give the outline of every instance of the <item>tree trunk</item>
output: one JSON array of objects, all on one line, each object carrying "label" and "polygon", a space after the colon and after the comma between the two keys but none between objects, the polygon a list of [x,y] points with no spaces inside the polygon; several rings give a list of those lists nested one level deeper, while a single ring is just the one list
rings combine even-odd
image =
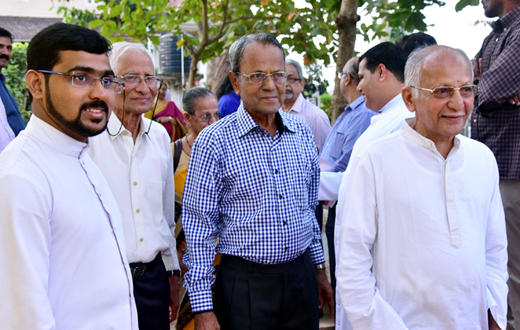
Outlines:
[{"label": "tree trunk", "polygon": [[231,69],[231,65],[229,59],[229,54],[227,50],[225,53],[215,59],[215,69],[212,81],[211,89],[216,95],[221,85],[228,76],[228,74]]},{"label": "tree trunk", "polygon": [[[356,37],[356,24],[360,18],[357,14],[357,9],[359,5],[359,0],[342,0],[340,12],[335,19],[335,22],[338,30],[339,40],[338,55],[336,61],[336,71],[342,71],[344,66],[348,60],[354,56],[354,49]],[[340,91],[340,80],[335,76],[335,84],[332,101],[332,125],[335,121],[342,112],[348,103]]]},{"label": "tree trunk", "polygon": [[199,61],[199,60],[198,56],[191,54],[191,61],[189,75],[188,85],[188,89],[194,87],[195,80],[197,72],[197,65]]}]

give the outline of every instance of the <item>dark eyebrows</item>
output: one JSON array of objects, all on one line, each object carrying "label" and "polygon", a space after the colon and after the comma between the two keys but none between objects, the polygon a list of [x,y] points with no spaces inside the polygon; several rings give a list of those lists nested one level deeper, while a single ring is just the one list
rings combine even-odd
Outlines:
[{"label": "dark eyebrows", "polygon": [[103,77],[108,76],[113,76],[115,75],[113,71],[113,70],[98,71],[91,67],[87,67],[78,65],[72,68],[67,71],[69,73],[73,71],[81,71],[92,74],[96,74],[96,73]]}]

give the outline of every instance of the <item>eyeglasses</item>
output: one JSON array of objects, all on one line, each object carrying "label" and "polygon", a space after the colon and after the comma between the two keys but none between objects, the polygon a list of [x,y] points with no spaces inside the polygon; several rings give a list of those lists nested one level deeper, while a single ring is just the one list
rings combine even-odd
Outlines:
[{"label": "eyeglasses", "polygon": [[248,77],[250,83],[255,84],[260,84],[269,76],[273,77],[272,78],[274,83],[282,83],[287,81],[287,73],[283,71],[277,71],[270,74],[268,74],[261,72],[254,72],[248,75],[238,72],[235,73],[241,75]]},{"label": "eyeglasses", "polygon": [[297,82],[301,82],[301,78],[288,77],[287,80],[287,82],[292,83]]},{"label": "eyeglasses", "polygon": [[448,99],[453,95],[455,91],[459,91],[462,98],[467,99],[474,98],[478,92],[479,88],[475,85],[465,85],[458,88],[453,87],[449,86],[443,86],[437,87],[433,89],[428,89],[420,87],[414,86],[409,87],[429,92],[433,95],[434,98],[439,99]]},{"label": "eyeglasses", "polygon": [[76,72],[69,73],[65,73],[46,70],[37,70],[37,72],[49,74],[56,74],[71,77],[71,84],[78,87],[92,89],[96,81],[100,81],[101,84],[106,91],[117,94],[121,92],[122,88],[122,84],[108,77],[98,78],[86,73],[74,73]]},{"label": "eyeglasses", "polygon": [[349,73],[337,71],[337,76],[339,80],[341,80],[343,75],[348,75]]},{"label": "eyeglasses", "polygon": [[195,117],[204,122],[210,122],[212,117],[213,118],[217,121],[220,119],[220,114],[218,112],[212,115],[208,114],[206,114],[200,117],[194,114],[191,114],[189,115]]},{"label": "eyeglasses", "polygon": [[155,76],[147,76],[143,77],[133,74],[128,74],[124,76],[118,76],[116,77],[124,81],[125,86],[129,88],[132,88],[138,85],[144,80],[146,85],[150,88],[157,88],[161,82],[162,81]]}]

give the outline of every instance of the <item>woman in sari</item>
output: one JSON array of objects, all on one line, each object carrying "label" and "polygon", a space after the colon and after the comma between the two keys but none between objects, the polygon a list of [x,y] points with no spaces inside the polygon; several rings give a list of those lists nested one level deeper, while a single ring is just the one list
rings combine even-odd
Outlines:
[{"label": "woman in sari", "polygon": [[[176,214],[177,220],[176,237],[179,260],[183,277],[187,270],[186,266],[181,262],[185,251],[185,241],[180,218],[180,209],[186,176],[193,143],[202,130],[219,119],[218,105],[218,101],[215,95],[210,90],[200,87],[196,87],[186,91],[183,99],[184,119],[190,129],[186,136],[172,144],[172,153],[174,160],[174,171]],[[189,330],[194,329],[193,315],[187,293],[181,299],[181,304],[177,321],[177,330]],[[218,264],[219,255],[216,255],[214,264]]]},{"label": "woman in sari", "polygon": [[[172,143],[173,142],[183,137],[186,133],[185,125],[186,126],[183,114],[178,108],[173,101],[166,99],[167,88],[165,84],[161,84],[161,87],[158,94],[157,107],[156,105],[155,113],[152,119],[162,124],[167,130]],[[145,114],[145,117],[151,119],[153,109]]]}]

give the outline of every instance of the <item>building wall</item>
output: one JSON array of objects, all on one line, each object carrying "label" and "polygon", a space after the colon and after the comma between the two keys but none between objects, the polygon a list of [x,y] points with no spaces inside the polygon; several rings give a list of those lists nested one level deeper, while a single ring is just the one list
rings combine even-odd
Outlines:
[{"label": "building wall", "polygon": [[[95,0],[72,0],[68,1],[62,0],[61,1],[55,0],[0,0],[1,16],[35,17],[44,18],[60,18],[56,12],[60,6],[73,8],[74,7],[80,9],[87,9],[92,10],[96,8]],[[50,9],[54,6],[54,9]]]}]

